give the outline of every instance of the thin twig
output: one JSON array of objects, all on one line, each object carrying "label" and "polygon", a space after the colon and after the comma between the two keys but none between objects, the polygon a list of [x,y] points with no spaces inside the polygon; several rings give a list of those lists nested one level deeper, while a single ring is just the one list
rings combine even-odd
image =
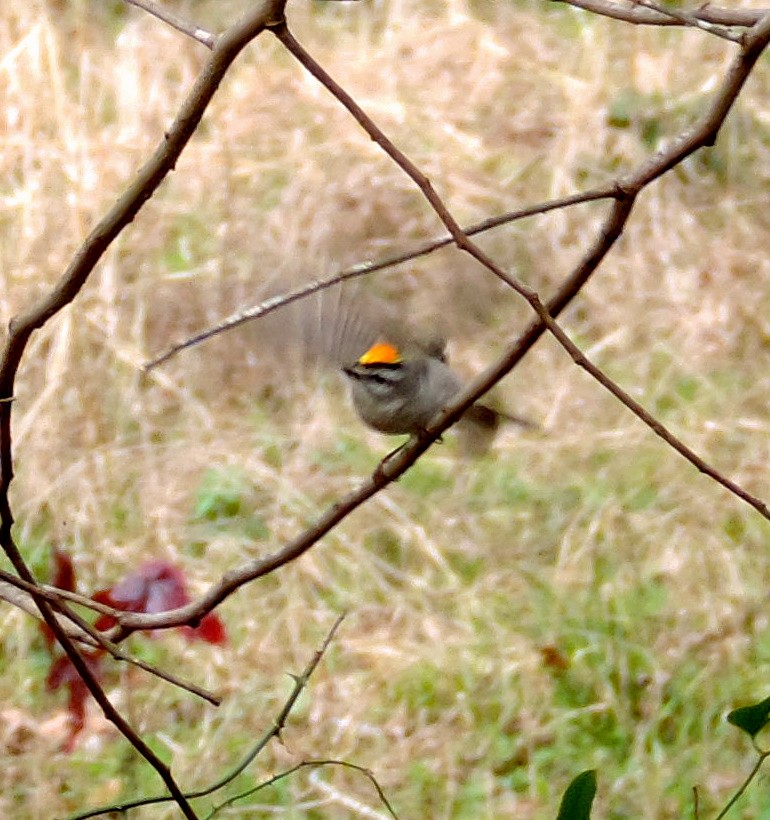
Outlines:
[{"label": "thin twig", "polygon": [[398,816],[372,772],[368,768],[345,761],[332,759],[302,761],[289,769],[275,775],[252,788],[240,794],[232,796],[212,809],[211,813],[201,820],[211,820],[219,811],[280,781],[305,768],[311,768],[315,769],[328,766],[336,766],[351,769],[360,773],[368,778],[376,790],[379,798],[392,817],[398,820]]},{"label": "thin twig", "polygon": [[41,584],[39,588],[43,593],[49,596],[49,601],[54,596],[60,600],[66,600],[103,615],[114,617],[122,611],[103,603],[73,591],[58,588],[48,584]]},{"label": "thin twig", "polygon": [[655,12],[668,16],[686,26],[698,28],[706,32],[732,42],[740,42],[741,35],[734,32],[723,26],[710,23],[701,19],[695,14],[669,6],[664,6],[649,0],[630,0],[635,6],[647,8]]},{"label": "thin twig", "polygon": [[[206,329],[170,347],[164,352],[143,365],[144,371],[149,371],[166,362],[180,352],[245,323],[262,317],[292,303],[344,282],[395,266],[429,254],[454,242],[453,236],[449,235],[424,243],[411,251],[391,256],[376,262],[365,263],[343,270],[328,278],[310,282],[287,293],[270,298],[256,305],[237,312],[224,319],[215,326]],[[579,204],[614,198],[616,194],[616,187],[612,185],[598,187],[586,192],[548,201],[487,219],[463,229],[467,236],[475,235],[518,220]]]},{"label": "thin twig", "polygon": [[754,496],[708,463],[672,433],[627,392],[608,376],[583,353],[551,316],[536,292],[519,282],[500,268],[473,243],[460,241],[460,246],[499,278],[507,283],[527,301],[550,332],[575,362],[629,409],[657,435],[696,468],[752,507],[764,517],[770,521],[770,508],[760,499]]},{"label": "thin twig", "polygon": [[201,43],[212,50],[216,43],[216,36],[210,32],[183,18],[167,9],[161,7],[152,0],[125,0],[125,2],[143,10],[184,34]]},{"label": "thin twig", "polygon": [[107,639],[102,632],[96,629],[74,611],[68,609],[61,613],[73,621],[77,626],[89,635],[96,644],[116,659],[133,665],[171,684],[189,692],[207,701],[216,707],[222,703],[222,698],[195,684],[185,681],[173,674],[135,658],[126,653],[117,645]]},{"label": "thin twig", "polygon": [[[504,353],[498,361],[475,379],[429,427],[425,434],[412,440],[393,457],[381,463],[370,478],[348,495],[332,506],[312,525],[277,552],[229,571],[199,599],[179,609],[157,614],[121,613],[112,638],[118,642],[135,630],[169,628],[197,620],[213,609],[240,587],[297,559],[354,510],[406,471],[446,429],[458,420],[467,409],[504,376],[511,371],[546,331],[546,323],[537,318]],[[732,64],[724,81],[714,94],[710,106],[695,126],[616,184],[615,201],[592,246],[546,307],[551,317],[556,317],[584,286],[620,235],[631,213],[637,191],[664,173],[698,148],[713,143],[724,119],[770,36],[770,16],[750,33],[742,52]]]},{"label": "thin twig", "polygon": [[694,820],[699,820],[699,793],[698,786],[694,785],[692,788],[693,796],[693,816]]},{"label": "thin twig", "polygon": [[[631,5],[610,0],[552,0],[586,11],[620,21],[640,25],[663,26],[680,26],[685,24],[669,14],[640,5]],[[689,16],[700,21],[716,25],[746,28],[752,27],[768,13],[768,9],[738,9],[714,7],[709,4],[705,4],[690,11]]]},{"label": "thin twig", "polygon": [[719,813],[713,820],[722,820],[733,806],[740,798],[753,780],[759,772],[766,758],[770,755],[770,751],[761,751],[755,764],[750,772],[738,789]]},{"label": "thin twig", "polygon": [[45,584],[32,583],[18,577],[4,570],[0,570],[0,580],[24,592],[31,598],[35,595],[41,596],[50,603],[56,604],[64,617],[68,617],[69,613],[63,601],[69,601],[91,609],[97,612],[114,617],[122,611],[92,600],[80,594]]},{"label": "thin twig", "polygon": [[[28,582],[30,594],[47,625],[67,656],[88,690],[101,709],[105,716],[129,742],[134,749],[151,765],[166,785],[171,795],[170,799],[175,801],[184,815],[189,820],[197,820],[197,816],[177,785],[168,767],[143,740],[129,723],[113,705],[107,696],[97,678],[73,641],[57,618],[53,606],[40,591],[32,574],[18,552],[18,548],[8,533],[3,533],[6,517],[11,515],[7,492],[0,495],[0,512],[3,517],[0,533],[3,548],[6,552],[24,581]],[[79,616],[67,609],[66,616],[76,622]],[[89,628],[84,632],[91,633]]]},{"label": "thin twig", "polygon": [[[344,611],[336,619],[326,636],[321,646],[315,653],[301,674],[297,676],[291,674],[294,684],[292,691],[274,721],[272,726],[236,767],[207,787],[185,793],[185,797],[191,800],[208,795],[222,788],[231,782],[246,769],[273,738],[279,737],[297,700],[315,671],[334,637],[345,616]],[[166,794],[148,797],[139,798],[90,810],[70,816],[67,820],[82,820],[113,812],[124,812],[138,807],[169,802],[170,798]]]},{"label": "thin twig", "polygon": [[[64,603],[65,598],[85,606],[96,603],[85,597],[69,591],[46,585],[32,584],[0,569],[0,580],[27,594],[32,602],[32,596],[36,594],[44,597],[60,617],[66,619],[76,626],[74,630],[62,621],[61,626],[70,637],[93,648],[100,647],[116,659],[133,665],[153,675],[206,700],[216,706],[220,706],[222,698],[201,687],[185,681],[172,674],[129,655],[117,645],[108,640],[106,636]],[[98,603],[96,610],[113,617],[121,611]],[[39,616],[39,611],[32,607],[32,614]]]}]

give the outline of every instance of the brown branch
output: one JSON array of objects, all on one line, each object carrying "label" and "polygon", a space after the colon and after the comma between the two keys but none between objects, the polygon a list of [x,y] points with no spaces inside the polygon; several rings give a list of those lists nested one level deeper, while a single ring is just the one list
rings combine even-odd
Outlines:
[{"label": "brown branch", "polygon": [[695,15],[683,10],[661,5],[650,0],[631,0],[634,6],[645,8],[669,17],[685,26],[698,28],[706,32],[735,43],[740,41],[740,35],[733,32],[728,28],[701,20]]},{"label": "brown branch", "polygon": [[[116,643],[134,631],[142,629],[160,629],[195,623],[243,585],[268,574],[297,559],[363,503],[407,471],[414,463],[447,428],[457,421],[468,407],[516,366],[545,331],[543,323],[534,322],[520,338],[511,346],[496,364],[478,377],[435,421],[423,436],[411,440],[395,455],[384,460],[369,479],[331,507],[311,526],[274,554],[247,563],[226,573],[204,596],[179,609],[158,614],[118,613],[119,625],[110,636]],[[598,234],[597,238],[580,263],[548,304],[549,313],[555,317],[565,308],[588,280],[619,236],[631,211],[633,200],[617,190],[617,199]]]},{"label": "brown branch", "polygon": [[[12,535],[13,519],[8,493],[13,477],[11,420],[15,379],[27,344],[32,334],[75,298],[104,252],[173,168],[180,154],[192,135],[231,63],[248,42],[282,17],[285,0],[264,0],[219,38],[207,63],[169,131],[151,159],[140,169],[135,180],[81,245],[72,261],[53,289],[24,312],[11,320],[7,339],[0,358],[0,543],[21,579],[33,585],[36,581],[21,555]],[[75,645],[59,623],[51,606],[38,591],[30,593],[42,616],[106,716],[159,774],[186,817],[194,818],[195,814],[172,777],[169,769],[145,743],[111,703]]]},{"label": "brown branch", "polygon": [[115,608],[78,593],[69,590],[61,589],[51,585],[46,584],[42,584],[37,587],[41,592],[47,596],[49,600],[55,599],[61,601],[65,600],[91,610],[100,614],[113,617],[121,611]]},{"label": "brown branch", "polygon": [[[64,627],[59,621],[54,611],[54,606],[40,590],[23,559],[17,571],[26,576],[20,580],[27,581],[28,591],[41,615],[107,719],[110,720],[138,753],[154,768],[168,788],[172,799],[177,803],[185,816],[193,820],[197,817],[172,776],[169,768],[142,739],[109,700],[101,685]],[[84,628],[83,623],[71,610],[66,610],[66,617],[74,621],[93,640],[99,641],[90,634],[94,631],[89,625]],[[0,510],[9,509],[7,495],[0,498]],[[13,551],[18,552],[15,543],[11,542],[12,550],[8,550],[4,541],[3,547],[13,560]]]},{"label": "brown branch", "polygon": [[69,601],[90,609],[101,614],[112,616],[119,614],[119,610],[74,592],[58,588],[54,586],[23,580],[4,570],[0,570],[0,580],[4,585],[0,597],[5,597],[7,587],[12,587],[24,597],[10,596],[14,598],[11,603],[21,602],[22,600],[26,603],[21,607],[39,619],[41,614],[34,607],[33,596],[37,595],[60,608],[60,614],[64,617],[69,617],[69,612],[63,602]]},{"label": "brown branch", "polygon": [[754,496],[710,465],[679,439],[599,368],[588,359],[555,321],[535,291],[516,280],[498,266],[476,246],[472,242],[459,240],[458,245],[499,278],[507,283],[529,303],[543,324],[569,354],[575,363],[582,368],[630,410],[656,434],[701,472],[708,476],[759,512],[764,517],[770,521],[770,510],[764,502]]},{"label": "brown branch", "polygon": [[209,690],[194,683],[187,681],[172,673],[128,655],[122,651],[120,647],[109,641],[96,630],[95,634],[99,636],[98,643],[111,655],[116,659],[137,667],[150,674],[176,687],[200,698],[218,708],[221,704],[223,699]]},{"label": "brown branch", "polygon": [[[685,24],[670,13],[669,9],[659,11],[652,8],[637,4],[630,5],[612,0],[553,0],[596,14],[632,24],[659,26],[680,26]],[[747,28],[754,26],[768,13],[768,9],[735,9],[715,7],[705,4],[686,13],[688,17],[706,24]]]},{"label": "brown branch", "polygon": [[56,606],[61,609],[62,614],[69,619],[84,632],[89,635],[93,642],[117,660],[133,665],[179,688],[187,691],[207,701],[216,707],[222,703],[222,698],[195,684],[187,682],[175,675],[131,656],[122,650],[119,646],[108,640],[104,634],[95,628],[87,621],[70,609],[62,606],[61,601],[57,601]]},{"label": "brown branch", "polygon": [[[29,587],[35,590],[39,590],[38,584],[27,584],[9,573],[3,572],[0,576],[0,599],[24,611],[31,616],[40,620],[42,616],[30,592],[26,591]],[[62,622],[62,627],[71,638],[92,645],[90,638],[80,630],[74,627],[70,623]]]},{"label": "brown branch", "polygon": [[216,36],[210,32],[184,19],[170,10],[162,8],[152,0],[125,0],[125,2],[143,10],[184,34],[201,43],[209,49],[213,49],[216,42]]},{"label": "brown branch", "polygon": [[176,802],[183,814],[190,820],[197,820],[197,816],[174,779],[169,768],[144,741],[132,726],[112,704],[95,676],[71,639],[60,625],[53,612],[49,603],[35,594],[33,597],[43,617],[94,699],[100,707],[105,717],[114,724],[131,745],[152,767],[158,774],[168,789],[172,799]]},{"label": "brown branch", "polygon": [[[454,422],[473,401],[513,367],[547,328],[576,361],[693,464],[751,504],[751,497],[705,464],[591,363],[569,339],[553,318],[574,296],[614,244],[630,214],[638,191],[703,145],[713,144],[721,123],[767,42],[766,23],[743,39],[742,54],[733,66],[724,87],[733,95],[716,99],[711,111],[716,121],[713,132],[706,128],[692,130],[610,193],[616,200],[597,245],[547,307],[534,292],[505,273],[470,241],[425,177],[379,130],[369,131],[370,135],[416,182],[451,233],[451,240],[527,299],[539,318],[487,377],[490,385],[472,386],[426,432],[378,470],[367,485],[330,510],[318,525],[272,557],[251,565],[249,580],[267,572],[271,561],[275,569],[303,552],[364,500],[404,472],[447,426]],[[76,296],[105,249],[132,218],[173,166],[168,160],[178,156],[200,120],[185,121],[181,112],[166,141],[143,171],[152,170],[153,162],[161,155],[154,171],[160,176],[141,176],[87,239],[72,264],[52,293],[26,313],[13,319],[0,367],[0,542],[23,578],[35,588],[35,581],[20,556],[10,534],[13,520],[7,495],[12,476],[10,420],[13,383],[30,335]],[[111,720],[114,710],[60,626],[39,588],[29,591],[75,665]],[[166,768],[156,767],[187,817],[195,817]],[[227,65],[217,77],[216,58],[231,29],[215,48],[207,70],[212,67],[207,90],[213,95]],[[340,87],[341,99],[364,127],[371,122]],[[118,714],[114,722],[143,755],[142,742]],[[246,581],[229,572],[220,586],[236,588]],[[288,49],[289,31],[272,20],[273,29]],[[125,634],[133,628],[129,617],[120,620]],[[768,518],[767,507],[754,499],[755,507]],[[198,618],[205,610],[198,609],[184,621]],[[267,3],[260,7],[269,9],[282,3]],[[201,114],[210,96],[202,103]],[[233,59],[242,45],[231,54]]]}]

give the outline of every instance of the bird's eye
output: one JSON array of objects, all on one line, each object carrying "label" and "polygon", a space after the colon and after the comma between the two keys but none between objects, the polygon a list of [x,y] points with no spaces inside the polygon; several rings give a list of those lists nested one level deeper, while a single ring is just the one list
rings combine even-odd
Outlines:
[{"label": "bird's eye", "polygon": [[370,374],[370,380],[377,384],[384,385],[388,383],[388,379],[380,374]]}]

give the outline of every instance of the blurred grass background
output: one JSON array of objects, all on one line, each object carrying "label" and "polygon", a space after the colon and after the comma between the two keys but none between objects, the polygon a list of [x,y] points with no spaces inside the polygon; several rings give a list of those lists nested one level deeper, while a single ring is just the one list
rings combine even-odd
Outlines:
[{"label": "blurred grass background", "polygon": [[[303,558],[242,591],[219,608],[232,637],[224,649],[188,644],[175,634],[131,639],[135,653],[227,695],[217,711],[149,677],[115,672],[108,692],[186,784],[197,788],[234,763],[271,725],[291,686],[341,609],[350,613],[284,733],[238,781],[243,788],[307,757],[338,757],[371,768],[402,818],[551,818],[566,784],[583,768],[599,768],[598,818],[678,818],[689,814],[696,783],[704,816],[725,803],[751,766],[747,743],[723,719],[729,708],[767,695],[770,637],[765,609],[770,563],[767,522],[685,464],[545,338],[498,390],[502,404],[541,421],[543,433],[504,432],[487,458],[465,462],[451,436]],[[179,561],[198,593],[239,562],[276,550],[371,470],[393,443],[360,427],[335,377],[301,378],[243,328],[185,353],[146,377],[139,365],[167,346],[274,291],[442,234],[438,221],[412,185],[268,34],[239,58],[174,173],[110,249],[75,303],[35,335],[21,368],[14,419],[16,538],[36,572],[45,573],[52,544],[73,553],[83,591],[106,587],[151,557]],[[442,0],[293,1],[288,16],[296,35],[426,174],[462,224],[590,187],[638,163],[701,113],[735,50],[701,33],[638,28],[541,2]],[[564,317],[564,326],[587,353],[704,457],[758,496],[768,498],[770,139],[768,60],[761,61],[714,148],[699,153],[643,194],[624,237]],[[156,145],[207,56],[204,48],[122,3],[33,0],[0,8],[0,318],[4,324],[56,281],[80,243]],[[61,696],[44,692],[47,657],[35,623],[7,606],[0,611],[0,809],[6,817],[49,817],[159,787],[154,777],[95,715],[73,755],[58,752],[65,719]],[[530,321],[521,301],[462,255],[447,250],[378,277],[372,285],[420,323],[438,323],[452,337],[452,359],[467,375],[478,371]],[[478,240],[502,264],[547,297],[581,257],[607,207],[597,203],[516,223]],[[335,818],[385,816],[369,782],[347,770],[301,773],[250,800],[253,816]],[[245,0],[166,3],[217,32],[247,7]],[[767,819],[765,790],[759,785],[744,798],[736,816]],[[172,817],[171,809],[152,808],[137,817]]]}]

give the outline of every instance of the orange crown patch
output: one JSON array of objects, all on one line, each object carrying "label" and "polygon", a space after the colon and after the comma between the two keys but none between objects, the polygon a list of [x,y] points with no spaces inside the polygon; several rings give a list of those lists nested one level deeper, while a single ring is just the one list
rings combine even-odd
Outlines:
[{"label": "orange crown patch", "polygon": [[392,344],[385,342],[378,342],[363,354],[358,361],[359,364],[365,366],[387,364],[399,364],[402,360],[399,350]]}]

